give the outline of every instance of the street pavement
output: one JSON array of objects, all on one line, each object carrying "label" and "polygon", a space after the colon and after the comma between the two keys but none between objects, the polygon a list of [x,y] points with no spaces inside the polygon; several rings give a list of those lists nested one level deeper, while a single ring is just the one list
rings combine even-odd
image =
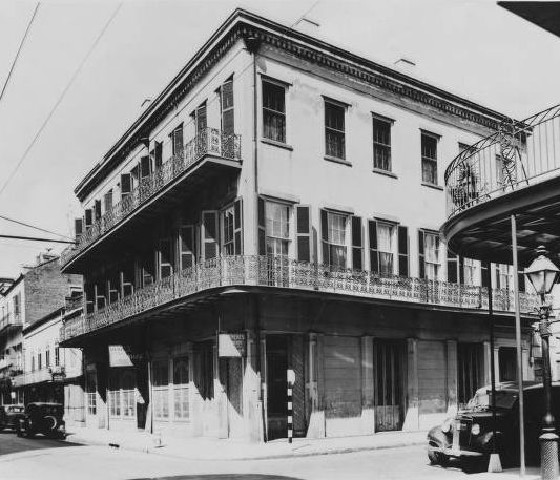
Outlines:
[{"label": "street pavement", "polygon": [[466,475],[457,467],[445,468],[429,466],[424,446],[409,446],[364,452],[264,460],[190,460],[116,449],[105,446],[78,445],[37,437],[33,439],[19,439],[14,434],[4,433],[0,435],[0,479],[5,480],[50,480],[80,479],[137,480],[330,480],[377,479],[434,479],[443,478],[468,480],[482,478],[515,478],[517,475],[499,474]]}]

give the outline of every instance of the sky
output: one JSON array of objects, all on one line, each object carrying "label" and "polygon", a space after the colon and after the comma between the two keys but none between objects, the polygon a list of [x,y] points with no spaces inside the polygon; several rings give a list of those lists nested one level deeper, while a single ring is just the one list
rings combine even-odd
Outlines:
[{"label": "sky", "polygon": [[[412,59],[416,64],[410,75],[521,120],[559,102],[558,79],[560,75],[560,39],[508,12],[490,0],[328,0],[268,1],[191,0],[67,1],[44,0],[40,5],[0,103],[0,215],[72,237],[74,218],[81,213],[74,191],[77,184],[140,114],[142,102],[155,97],[238,5],[291,27],[304,15],[319,23],[313,35],[377,62],[391,66],[400,58]],[[20,43],[37,3],[23,0],[3,0],[0,4],[0,86],[4,84]],[[18,276],[23,265],[33,264],[39,252],[61,252],[63,245],[0,238],[0,276]],[[0,219],[0,234],[56,237],[48,234]],[[48,117],[47,123],[31,149],[30,145]]]}]

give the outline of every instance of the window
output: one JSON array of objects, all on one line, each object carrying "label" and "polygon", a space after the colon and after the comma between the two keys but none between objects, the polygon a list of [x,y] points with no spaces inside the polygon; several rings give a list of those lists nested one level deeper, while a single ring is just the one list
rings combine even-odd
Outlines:
[{"label": "window", "polygon": [[500,187],[504,186],[504,165],[503,158],[501,155],[497,154],[495,157],[496,171],[496,183],[498,187]]},{"label": "window", "polygon": [[131,370],[119,369],[121,370],[111,371],[109,375],[109,410],[110,416],[128,418],[135,417],[136,413],[135,388],[136,384],[136,376],[135,371]]},{"label": "window", "polygon": [[282,143],[286,143],[286,118],[285,87],[278,84],[263,80],[262,86],[263,94],[263,138]]},{"label": "window", "polygon": [[500,347],[498,351],[499,377],[497,380],[501,382],[506,381],[517,381],[517,371],[516,348],[510,347]]},{"label": "window", "polygon": [[475,259],[465,257],[463,260],[464,278],[464,284],[467,285],[474,286],[478,284],[477,277],[477,265]]},{"label": "window", "polygon": [[374,221],[370,221],[370,268],[371,272],[383,275],[390,275],[395,273],[396,241],[395,240],[395,225],[389,223]]},{"label": "window", "polygon": [[183,141],[183,123],[173,130],[169,136],[171,141],[172,155],[181,155],[183,151],[184,146]]},{"label": "window", "polygon": [[230,207],[223,212],[222,217],[223,244],[223,250],[224,254],[229,255],[234,255],[234,214],[233,207]]},{"label": "window", "polygon": [[182,357],[173,358],[173,415],[175,419],[187,419],[189,416],[189,392],[188,388],[189,380],[189,371],[188,358],[184,356]]},{"label": "window", "polygon": [[55,348],[55,365],[56,367],[60,366],[60,350],[58,345],[56,345]]},{"label": "window", "polygon": [[13,297],[14,315],[17,319],[19,317],[21,312],[20,311],[21,300],[20,293],[18,293]]},{"label": "window", "polygon": [[392,168],[391,163],[391,121],[374,116],[373,121],[373,165],[375,169],[387,171],[391,171]]},{"label": "window", "polygon": [[86,389],[87,403],[88,415],[97,415],[97,389],[96,372],[87,372],[86,377]]},{"label": "window", "polygon": [[347,230],[348,216],[346,215],[323,210],[322,215],[323,255],[323,263],[332,267],[345,269],[347,266]]},{"label": "window", "polygon": [[199,135],[205,135],[207,127],[207,105],[205,101],[194,111],[195,122],[196,134]]},{"label": "window", "polygon": [[437,150],[438,136],[425,132],[421,132],[421,149],[422,171],[422,182],[434,185],[437,185]]},{"label": "window", "polygon": [[38,356],[38,370],[41,370],[42,368],[42,355],[39,351]]},{"label": "window", "polygon": [[440,264],[440,241],[437,233],[419,230],[419,277],[431,280],[436,280],[439,278]]},{"label": "window", "polygon": [[169,277],[173,272],[172,241],[169,238],[160,240],[159,255],[159,278],[161,279]]},{"label": "window", "polygon": [[346,107],[329,101],[325,101],[325,129],[326,155],[332,157],[340,159],[346,159],[345,142],[345,113]]},{"label": "window", "polygon": [[234,80],[230,79],[224,83],[220,91],[221,108],[222,132],[228,134],[234,134],[234,106],[233,85],[233,81]]},{"label": "window", "polygon": [[110,189],[104,196],[104,211],[106,212],[110,212],[112,209],[112,189]]},{"label": "window", "polygon": [[47,348],[45,352],[45,367],[48,368],[50,367],[50,350],[47,346]]},{"label": "window", "polygon": [[464,285],[473,286],[478,284],[477,275],[477,264],[475,260],[470,258],[458,256],[450,250],[448,250],[447,258],[448,260],[448,281],[452,283],[456,283]]},{"label": "window", "polygon": [[31,370],[33,373],[36,369],[36,364],[35,359],[36,361],[35,355],[33,352],[31,359]]},{"label": "window", "polygon": [[152,364],[153,381],[152,393],[153,391],[153,413],[155,418],[164,419],[169,418],[169,363],[167,359],[154,360]]},{"label": "window", "polygon": [[142,260],[142,287],[148,286],[152,284],[154,280],[154,254],[151,250],[144,253]]},{"label": "window", "polygon": [[[130,194],[132,190],[132,177],[130,173],[121,174],[120,188],[121,190],[121,200],[125,200]],[[86,226],[88,225],[87,214],[87,210],[86,213]],[[90,219],[91,217],[91,212],[90,214]]]},{"label": "window", "polygon": [[508,265],[500,264],[496,264],[496,288],[501,289],[509,290],[512,284],[512,280],[510,271],[510,267]]},{"label": "window", "polygon": [[266,202],[266,253],[273,255],[288,255],[290,243],[290,207],[279,203],[270,202]]},{"label": "window", "polygon": [[182,270],[193,266],[195,258],[195,251],[194,230],[193,226],[183,226],[180,230],[180,252],[181,268]]},{"label": "window", "polygon": [[160,142],[155,141],[154,146],[153,152],[154,164],[154,169],[156,172],[161,169],[163,162],[163,144]]},{"label": "window", "polygon": [[459,342],[457,345],[457,375],[458,403],[464,405],[473,397],[477,389],[481,387],[482,377],[482,360],[483,356],[482,345],[478,343],[463,343]]}]

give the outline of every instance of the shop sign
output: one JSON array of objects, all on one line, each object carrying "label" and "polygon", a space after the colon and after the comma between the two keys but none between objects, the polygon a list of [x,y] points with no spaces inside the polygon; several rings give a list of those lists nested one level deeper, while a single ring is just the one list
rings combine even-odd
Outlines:
[{"label": "shop sign", "polygon": [[219,357],[242,357],[246,356],[246,333],[223,333],[219,335]]},{"label": "shop sign", "polygon": [[143,354],[133,352],[130,346],[122,345],[108,345],[109,363],[109,367],[133,367],[135,362],[143,360]]}]

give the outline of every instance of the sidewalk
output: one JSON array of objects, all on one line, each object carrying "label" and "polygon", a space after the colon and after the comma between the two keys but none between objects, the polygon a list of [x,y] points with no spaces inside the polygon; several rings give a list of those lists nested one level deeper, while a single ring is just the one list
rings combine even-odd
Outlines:
[{"label": "sidewalk", "polygon": [[186,438],[182,439],[135,432],[116,432],[78,427],[68,428],[67,441],[93,445],[105,445],[121,449],[177,457],[192,460],[238,460],[284,458],[336,454],[384,449],[396,447],[426,444],[426,432],[384,432],[369,436],[312,439],[296,438],[291,445],[284,439],[258,444],[250,443],[238,440],[202,438]]}]

